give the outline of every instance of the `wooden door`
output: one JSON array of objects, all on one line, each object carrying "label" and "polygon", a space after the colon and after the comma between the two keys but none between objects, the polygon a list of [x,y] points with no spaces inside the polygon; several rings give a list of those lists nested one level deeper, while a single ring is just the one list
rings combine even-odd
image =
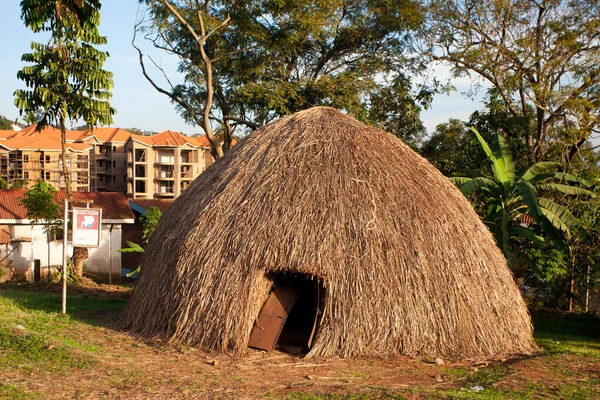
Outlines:
[{"label": "wooden door", "polygon": [[265,303],[255,323],[250,336],[249,347],[269,351],[274,349],[282,329],[292,308],[300,294],[299,290],[291,287],[282,286],[274,289]]}]

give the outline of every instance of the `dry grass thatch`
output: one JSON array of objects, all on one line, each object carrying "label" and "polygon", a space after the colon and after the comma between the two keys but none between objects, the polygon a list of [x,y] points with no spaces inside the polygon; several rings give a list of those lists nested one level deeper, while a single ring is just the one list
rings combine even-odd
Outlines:
[{"label": "dry grass thatch", "polygon": [[244,353],[253,324],[271,287],[265,273],[285,270],[322,277],[327,295],[322,322],[309,356],[352,356],[399,353],[410,355],[437,355],[466,358],[534,352],[531,320],[507,264],[491,235],[462,194],[430,164],[395,137],[329,108],[313,108],[277,121],[253,133],[195,180],[163,217],[150,242],[143,260],[143,271],[121,323],[123,328],[145,336],[181,341],[212,351]]}]

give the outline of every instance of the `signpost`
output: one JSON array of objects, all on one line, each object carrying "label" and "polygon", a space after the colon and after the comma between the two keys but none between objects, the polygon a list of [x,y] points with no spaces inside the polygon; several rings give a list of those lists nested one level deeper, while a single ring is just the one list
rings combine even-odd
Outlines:
[{"label": "signpost", "polygon": [[100,240],[102,209],[80,208],[73,208],[73,230],[72,243],[74,247],[100,247]]},{"label": "signpost", "polygon": [[[72,210],[72,243],[73,247],[100,247],[102,216],[102,209],[82,208],[74,208]],[[62,307],[62,313],[66,314],[67,278],[67,255],[68,217],[69,209],[66,197],[64,203],[63,265],[63,284]]]}]

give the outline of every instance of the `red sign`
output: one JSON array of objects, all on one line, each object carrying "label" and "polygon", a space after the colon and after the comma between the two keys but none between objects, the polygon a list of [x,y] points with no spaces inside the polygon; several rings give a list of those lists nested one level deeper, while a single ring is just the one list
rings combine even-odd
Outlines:
[{"label": "red sign", "polygon": [[102,209],[77,208],[73,208],[73,223],[72,230],[73,234],[72,239],[73,246],[90,247],[99,247],[100,245],[101,221]]}]

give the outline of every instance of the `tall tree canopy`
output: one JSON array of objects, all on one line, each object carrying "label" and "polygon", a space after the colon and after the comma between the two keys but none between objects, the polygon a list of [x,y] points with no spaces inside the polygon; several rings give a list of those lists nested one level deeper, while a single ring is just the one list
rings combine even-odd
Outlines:
[{"label": "tall tree canopy", "polygon": [[598,0],[556,0],[444,1],[432,0],[429,5],[428,24],[422,35],[422,48],[432,59],[450,62],[456,75],[474,73],[491,83],[497,90],[514,116],[526,116],[533,107],[532,125],[525,138],[531,163],[541,160],[553,146],[562,146],[567,156],[571,158],[600,126],[598,115],[600,108],[600,65],[597,60],[600,49],[600,6]]},{"label": "tall tree canopy", "polygon": [[[169,96],[186,119],[202,127],[210,140],[217,157],[230,147],[232,128],[239,124],[254,128],[281,116],[315,105],[328,105],[343,109],[361,120],[381,126],[410,141],[424,132],[419,116],[419,102],[428,102],[432,93],[424,89],[414,93],[408,73],[411,69],[420,67],[405,56],[411,31],[417,28],[423,21],[419,3],[413,0],[325,1],[310,0],[237,2],[225,0],[199,2],[191,0],[144,0],[147,7],[146,20],[140,21],[138,28],[154,46],[179,57],[179,69],[185,76],[185,83],[160,85],[157,78],[151,78],[140,49],[140,59],[144,73],[157,90]],[[213,134],[211,121],[218,123],[223,134],[223,149],[218,137]]]},{"label": "tall tree canopy", "polygon": [[[99,0],[22,0],[21,5],[23,22],[35,33],[47,32],[51,35],[47,44],[31,43],[32,52],[23,54],[22,60],[30,64],[17,73],[17,77],[25,82],[27,89],[15,91],[15,104],[26,117],[27,122],[37,122],[39,130],[49,124],[58,124],[61,130],[62,154],[62,165],[67,195],[71,196],[70,178],[66,158],[66,119],[74,120],[83,119],[88,126],[105,125],[112,123],[112,116],[115,112],[109,103],[113,81],[113,74],[101,69],[109,53],[98,50],[94,46],[106,44],[106,38],[99,34],[100,12],[101,5]],[[36,121],[36,114],[43,111],[41,120]]]}]

